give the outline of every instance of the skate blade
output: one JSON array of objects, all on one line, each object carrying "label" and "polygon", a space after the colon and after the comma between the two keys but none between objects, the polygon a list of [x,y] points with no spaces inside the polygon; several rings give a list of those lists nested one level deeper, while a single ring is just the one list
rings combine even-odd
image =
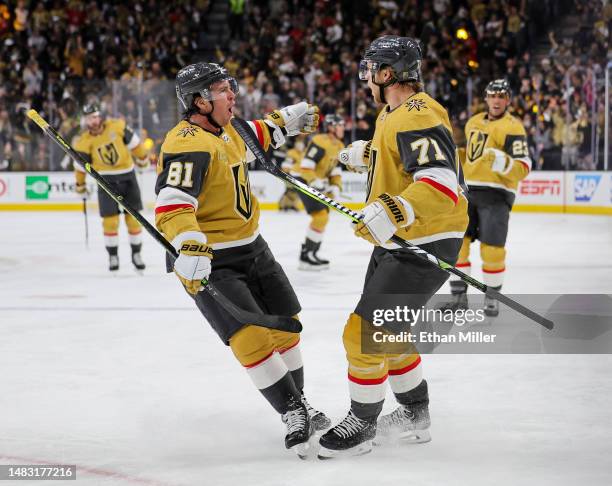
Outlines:
[{"label": "skate blade", "polygon": [[412,431],[405,434],[401,434],[398,439],[402,443],[413,444],[426,443],[431,441],[431,435],[429,430],[418,430],[416,431]]},{"label": "skate blade", "polygon": [[318,437],[314,434],[316,433],[314,425],[311,421],[310,423],[309,434],[307,442],[300,443],[295,445],[290,448],[300,459],[304,460],[308,460],[310,456],[316,449],[318,442]]},{"label": "skate blade", "polygon": [[140,269],[134,268],[135,273],[140,276],[144,276],[144,269]]},{"label": "skate blade", "polygon": [[312,449],[309,442],[303,442],[305,443],[298,444],[292,447],[291,448],[291,449],[299,458],[303,460],[307,460],[309,456],[309,453]]},{"label": "skate blade", "polygon": [[360,456],[371,452],[373,447],[372,440],[368,440],[363,443],[356,446],[352,448],[343,450],[334,450],[326,448],[322,446],[320,448],[317,455],[318,459],[323,460],[346,457]]},{"label": "skate blade", "polygon": [[374,446],[381,446],[391,444],[413,444],[426,443],[431,441],[431,435],[429,430],[417,430],[415,431],[411,431],[385,436],[377,436],[374,440]]}]

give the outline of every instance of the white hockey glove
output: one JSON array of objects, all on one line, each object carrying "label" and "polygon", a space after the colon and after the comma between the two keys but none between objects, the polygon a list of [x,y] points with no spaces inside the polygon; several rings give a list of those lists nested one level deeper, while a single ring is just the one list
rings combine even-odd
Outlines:
[{"label": "white hockey glove", "polygon": [[328,186],[326,193],[329,197],[335,200],[338,200],[340,195],[341,190],[339,186],[334,184],[332,184]]},{"label": "white hockey glove", "polygon": [[208,279],[211,271],[212,248],[206,245],[206,238],[204,234],[199,232],[191,231],[182,233],[175,237],[172,243],[179,253],[179,255],[174,264],[174,270],[180,280],[186,288],[188,292],[195,295],[203,288],[202,283],[202,279]]},{"label": "white hockey glove", "polygon": [[309,185],[313,188],[322,193],[326,193],[329,189],[329,185],[327,179],[317,178],[313,180],[312,180]]},{"label": "white hockey glove", "polygon": [[395,233],[400,228],[406,227],[413,223],[415,218],[413,209],[409,202],[399,196],[393,196],[383,193],[376,200],[365,207],[362,211],[363,217],[359,223],[353,223],[355,235],[365,239],[376,245],[384,245]]},{"label": "white hockey glove", "polygon": [[278,126],[284,128],[288,136],[295,136],[301,134],[306,134],[311,133],[317,130],[319,123],[319,108],[315,105],[311,105],[305,102],[300,103],[288,106],[272,112],[266,115],[266,119]]},{"label": "white hockey glove", "polygon": [[371,141],[357,140],[344,149],[339,152],[338,156],[338,160],[347,167],[348,170],[352,172],[361,173],[367,172],[368,171]]},{"label": "white hockey glove", "polygon": [[83,199],[88,200],[90,195],[90,194],[87,188],[86,183],[79,183],[77,182],[75,186],[75,191],[80,198]]},{"label": "white hockey glove", "polygon": [[498,173],[502,175],[507,175],[512,169],[514,161],[509,155],[502,151],[497,149],[491,148],[486,148],[483,154],[493,158],[491,165],[492,171]]}]

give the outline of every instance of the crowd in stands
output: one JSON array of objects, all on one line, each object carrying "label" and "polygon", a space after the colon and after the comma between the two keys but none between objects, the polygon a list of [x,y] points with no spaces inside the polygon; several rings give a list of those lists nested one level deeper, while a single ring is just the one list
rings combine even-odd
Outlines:
[{"label": "crowd in stands", "polygon": [[[173,79],[179,67],[201,59],[202,51],[214,52],[215,60],[223,63],[240,82],[239,111],[246,118],[255,118],[275,108],[304,99],[318,104],[323,113],[341,112],[348,122],[347,138],[370,138],[378,108],[373,104],[366,86],[357,79],[358,64],[366,44],[382,33],[419,37],[424,48],[425,60],[423,66],[425,90],[448,107],[456,132],[457,143],[463,143],[462,128],[470,115],[483,109],[483,89],[490,80],[506,76],[514,91],[512,111],[521,118],[529,134],[530,149],[539,169],[593,169],[598,166],[592,148],[603,143],[603,73],[607,64],[612,7],[599,0],[250,0],[228,16],[229,41],[212,47],[202,45],[206,19],[217,0],[176,1],[138,0],[129,3],[105,0],[24,0],[0,3],[0,170],[60,170],[61,155],[52,152],[23,114],[23,107],[36,107],[68,138],[79,131],[79,107],[93,98],[101,100],[107,112],[124,117],[158,141],[179,116],[173,97]],[[578,27],[572,36],[554,36],[554,22],[570,14]],[[535,47],[547,42],[551,50],[536,57]]]}]

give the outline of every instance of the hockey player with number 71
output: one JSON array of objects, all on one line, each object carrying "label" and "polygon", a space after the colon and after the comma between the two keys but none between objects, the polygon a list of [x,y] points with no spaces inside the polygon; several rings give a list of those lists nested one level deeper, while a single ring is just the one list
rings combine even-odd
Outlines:
[{"label": "hockey player with number 71", "polygon": [[[453,265],[456,261],[467,222],[467,201],[461,190],[462,178],[448,114],[442,106],[423,91],[420,68],[422,56],[418,41],[407,37],[387,36],[376,39],[368,48],[360,67],[360,78],[367,82],[375,102],[386,104],[379,114],[372,141],[357,141],[339,153],[339,160],[352,170],[368,173],[367,198],[362,220],[354,228],[356,236],[366,239],[374,245],[359,302],[344,327],[343,341],[348,361],[348,375],[351,404],[348,415],[320,438],[320,459],[370,452],[374,440],[383,442],[395,436],[414,442],[429,441],[428,384],[423,378],[421,358],[414,346],[407,346],[401,351],[384,347],[369,354],[365,341],[380,329],[373,326],[373,312],[386,304],[379,297],[395,293],[416,310],[426,303],[448,278],[447,273],[388,240],[395,234]],[[388,380],[399,406],[394,412],[380,418]]]}]

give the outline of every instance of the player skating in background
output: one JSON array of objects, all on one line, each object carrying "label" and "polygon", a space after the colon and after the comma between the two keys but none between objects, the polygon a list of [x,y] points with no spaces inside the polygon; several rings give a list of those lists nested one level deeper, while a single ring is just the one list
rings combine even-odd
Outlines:
[{"label": "player skating in background", "polygon": [[[83,112],[86,128],[73,142],[74,149],[86,160],[91,163],[93,168],[116,187],[118,192],[134,209],[143,210],[140,190],[135,174],[134,155],[138,166],[145,167],[149,164],[148,156],[149,150],[137,134],[122,119],[104,118],[100,106],[96,103],[84,105]],[[118,247],[119,243],[119,215],[122,211],[117,203],[103,191],[99,189],[98,194],[99,211],[102,218],[105,246],[109,255],[109,270],[113,272],[119,269]],[[128,230],[131,249],[131,260],[136,270],[141,271],[146,268],[141,256],[142,240],[142,227],[130,214],[125,213],[125,222]],[[81,166],[75,163],[76,193],[86,196],[86,172]]]},{"label": "player skating in background", "polygon": [[[176,86],[177,97],[184,110],[184,119],[166,134],[158,162],[156,224],[180,254],[174,263],[174,271],[204,316],[224,343],[228,345],[264,397],[280,415],[288,428],[284,444],[300,453],[314,430],[329,427],[329,418],[309,406],[303,395],[304,375],[298,334],[240,323],[215,302],[209,293],[200,292],[202,279],[208,279],[238,306],[247,311],[296,317],[301,308],[293,289],[282,268],[275,260],[266,242],[259,233],[259,203],[250,188],[247,165],[252,157],[231,124],[238,88],[236,82],[220,64],[198,63],[182,68],[177,75]],[[271,113],[266,119],[248,122],[264,148],[277,148],[285,142],[285,135],[293,136],[314,131],[318,125],[318,109],[304,102]]]},{"label": "player skating in background", "polygon": [[[508,112],[511,99],[511,90],[508,82],[502,78],[491,82],[486,86],[485,95],[488,110],[477,114],[470,118],[465,127],[466,142],[466,159],[463,167],[468,188],[469,210],[469,225],[465,235],[456,266],[466,273],[471,274],[471,264],[469,260],[470,244],[476,239],[480,241],[480,249],[484,284],[500,290],[504,281],[506,252],[505,247],[508,230],[509,218],[519,181],[525,178],[531,169],[532,162],[529,156],[526,133],[520,121]],[[450,285],[454,300],[445,307],[452,309],[463,309],[468,307],[467,284],[461,280],[451,280]],[[485,296],[485,313],[490,316],[498,315],[498,301]]]},{"label": "player skating in background", "polygon": [[[315,135],[307,146],[300,162],[291,170],[291,174],[318,190],[327,194],[337,200],[341,190],[341,169],[338,165],[338,152],[344,148],[343,142],[345,126],[344,118],[337,114],[327,114],[323,122],[323,133]],[[329,207],[299,192],[300,197],[307,212],[311,217],[304,242],[301,247],[299,269],[319,271],[329,268],[329,261],[319,257],[318,253],[329,218]]]},{"label": "player skating in background", "polygon": [[[421,358],[413,347],[399,353],[380,350],[375,354],[368,354],[362,347],[362,338],[371,337],[377,329],[372,326],[372,315],[375,309],[384,307],[380,294],[400,294],[403,302],[415,309],[421,308],[446,280],[449,274],[388,241],[394,234],[420,246],[427,251],[452,264],[456,261],[467,222],[467,202],[460,188],[461,173],[448,114],[443,107],[423,91],[420,68],[422,56],[418,41],[407,37],[385,36],[375,40],[367,50],[360,67],[360,78],[367,81],[375,102],[387,104],[378,115],[373,140],[354,143],[340,153],[340,161],[350,168],[361,170],[368,168],[368,192],[363,221],[356,225],[355,234],[375,244],[366,274],[361,299],[345,325],[343,339],[348,361],[348,374],[351,405],[348,415],[321,437],[319,456],[323,458],[367,453],[375,436],[382,441],[395,435],[417,442],[429,441],[428,387],[422,376]],[[382,410],[387,380],[399,404],[395,411],[376,420]]]},{"label": "player skating in background", "polygon": [[[303,135],[294,138],[293,146],[286,151],[286,156],[281,165],[282,170],[287,173],[290,173],[292,168],[302,160],[304,154],[305,144]],[[284,211],[300,211],[300,204],[299,191],[292,186],[286,183],[286,189],[279,201],[279,210]]]}]

